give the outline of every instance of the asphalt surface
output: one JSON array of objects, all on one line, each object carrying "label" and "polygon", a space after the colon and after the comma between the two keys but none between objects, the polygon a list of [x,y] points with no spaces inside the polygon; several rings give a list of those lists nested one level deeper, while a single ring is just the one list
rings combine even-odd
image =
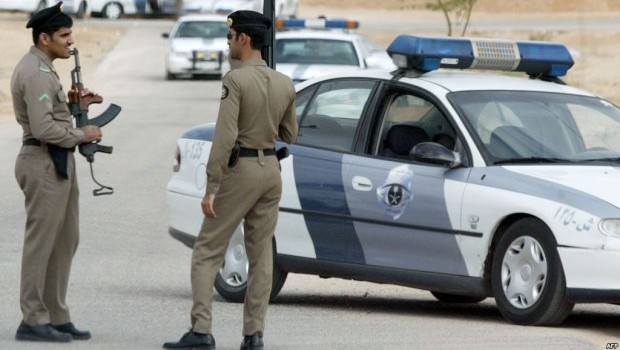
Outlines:
[{"label": "asphalt surface", "polygon": [[[189,278],[190,250],[167,235],[166,183],[170,177],[176,139],[184,129],[197,124],[216,120],[221,85],[219,81],[165,81],[163,44],[160,33],[170,28],[171,22],[163,20],[128,20],[109,25],[127,26],[127,33],[94,73],[85,79],[86,86],[102,94],[105,100],[102,106],[91,110],[91,116],[97,115],[109,103],[119,104],[124,109],[117,119],[103,129],[104,137],[102,144],[115,146],[113,155],[97,154],[94,169],[98,181],[115,188],[112,196],[93,197],[91,193],[95,187],[84,159],[77,155],[81,200],[81,243],[75,258],[68,298],[73,320],[80,327],[90,329],[94,336],[90,341],[59,344],[17,342],[12,338],[21,318],[19,306],[19,273],[25,214],[22,195],[13,176],[15,157],[20,147],[21,131],[13,120],[0,122],[0,222],[0,349],[158,349],[163,342],[177,339],[188,329],[191,292]],[[268,349],[605,349],[608,343],[620,342],[620,307],[613,305],[579,305],[562,327],[546,328],[513,326],[502,319],[491,298],[479,304],[440,304],[427,292],[400,287],[291,274],[280,295],[269,308],[265,341]],[[219,349],[238,349],[241,338],[242,305],[229,303],[217,297],[214,304],[214,333]]]}]

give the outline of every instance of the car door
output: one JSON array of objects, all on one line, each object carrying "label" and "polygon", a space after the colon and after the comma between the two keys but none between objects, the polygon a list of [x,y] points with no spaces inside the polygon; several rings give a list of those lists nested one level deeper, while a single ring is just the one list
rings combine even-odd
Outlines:
[{"label": "car door", "polygon": [[326,81],[298,93],[297,100],[299,132],[296,144],[289,146],[292,155],[282,163],[284,187],[280,206],[281,214],[276,234],[279,254],[307,257],[329,262],[362,261],[363,257],[352,225],[343,182],[343,156],[351,152],[361,116],[376,85],[376,81],[360,79]]},{"label": "car door", "polygon": [[343,156],[343,184],[350,221],[342,224],[353,228],[356,237],[354,249],[361,249],[363,260],[349,262],[360,262],[366,265],[385,268],[459,275],[467,275],[467,269],[458,244],[461,200],[470,169],[463,167],[452,169],[442,166],[415,163],[410,160],[409,152],[414,145],[423,142],[444,142],[447,147],[453,150],[458,147],[458,135],[454,128],[435,103],[418,92],[398,87],[384,88],[379,98],[382,103],[374,115],[366,154],[351,154]]},{"label": "car door", "polygon": [[[11,0],[0,0],[0,9],[9,10],[15,10],[33,12],[37,11],[40,7],[41,9],[47,7],[47,2],[39,0],[23,0],[19,1]],[[38,5],[41,4],[41,6]],[[47,1],[50,2],[52,1]]]}]

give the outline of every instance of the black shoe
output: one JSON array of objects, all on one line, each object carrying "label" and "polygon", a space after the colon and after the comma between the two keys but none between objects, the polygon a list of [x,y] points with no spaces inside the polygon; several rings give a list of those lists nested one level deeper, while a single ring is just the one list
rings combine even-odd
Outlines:
[{"label": "black shoe", "polygon": [[262,336],[260,333],[261,332],[257,332],[252,335],[249,336],[245,335],[240,347],[240,350],[261,349],[265,348],[264,347]]},{"label": "black shoe", "polygon": [[163,344],[163,349],[207,349],[212,350],[216,349],[215,340],[211,334],[199,334],[194,332],[191,330],[184,334],[178,342],[168,342]]},{"label": "black shoe", "polygon": [[31,326],[22,321],[17,330],[15,337],[16,340],[36,341],[49,342],[71,342],[72,338],[70,334],[60,332],[53,328],[50,324]]},{"label": "black shoe", "polygon": [[52,325],[53,328],[60,332],[70,334],[74,340],[87,340],[91,338],[91,333],[88,331],[82,331],[77,329],[72,322],[71,322],[59,325]]}]

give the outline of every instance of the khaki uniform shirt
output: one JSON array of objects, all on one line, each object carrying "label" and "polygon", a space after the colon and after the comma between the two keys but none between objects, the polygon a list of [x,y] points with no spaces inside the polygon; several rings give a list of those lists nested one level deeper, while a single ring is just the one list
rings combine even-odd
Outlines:
[{"label": "khaki uniform shirt", "polygon": [[17,121],[23,128],[23,140],[31,138],[37,139],[44,143],[49,143],[66,148],[71,148],[81,143],[86,139],[83,131],[74,128],[67,102],[67,98],[55,69],[49,57],[34,45],[30,50],[20,61],[14,71],[11,82],[11,87],[14,110]]},{"label": "khaki uniform shirt", "polygon": [[207,193],[216,193],[228,167],[228,163],[231,151],[236,141],[240,142],[243,147],[255,149],[274,149],[277,138],[289,144],[295,141],[297,134],[297,125],[295,111],[295,90],[291,79],[285,75],[270,68],[261,60],[244,62],[239,68],[232,70],[223,77],[221,102],[218,115],[213,143],[207,166]]}]

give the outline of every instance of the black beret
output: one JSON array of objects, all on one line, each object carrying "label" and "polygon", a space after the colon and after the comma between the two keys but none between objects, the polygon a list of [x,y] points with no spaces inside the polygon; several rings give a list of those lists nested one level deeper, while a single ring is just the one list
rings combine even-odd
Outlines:
[{"label": "black beret", "polygon": [[62,1],[55,5],[44,9],[34,14],[27,23],[26,28],[33,28],[35,31],[42,28],[63,27],[71,27],[73,23],[71,17],[67,15],[62,12]]},{"label": "black beret", "polygon": [[240,10],[230,14],[227,19],[228,26],[233,28],[256,27],[267,29],[271,28],[271,20],[265,16],[261,13],[253,11],[245,10]]}]

